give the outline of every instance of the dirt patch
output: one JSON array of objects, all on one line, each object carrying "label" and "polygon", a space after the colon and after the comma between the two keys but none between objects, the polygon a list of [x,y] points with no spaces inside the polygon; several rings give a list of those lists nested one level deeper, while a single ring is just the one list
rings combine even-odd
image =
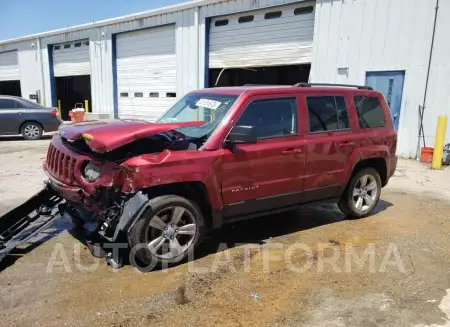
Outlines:
[{"label": "dirt patch", "polygon": [[[447,172],[420,171],[420,182],[412,187],[404,187],[398,176],[384,191],[376,213],[369,218],[347,221],[334,205],[326,204],[305,207],[297,212],[265,217],[227,227],[207,242],[195,261],[169,269],[143,273],[128,265],[115,272],[103,260],[93,258],[88,250],[68,233],[64,232],[31,251],[18,254],[0,273],[0,308],[3,326],[111,326],[118,327],[141,326],[320,326],[413,326],[421,323],[429,325],[441,323],[446,316],[438,306],[449,287],[450,247],[450,206],[443,196],[437,199],[424,197],[423,190],[434,188],[433,181],[445,178]],[[29,196],[40,188],[45,177],[40,167],[49,140],[36,143],[7,142],[8,151],[0,144],[2,172],[0,178],[2,188],[0,214]],[[408,182],[417,180],[406,170]],[[53,256],[57,264],[48,264]]]}]

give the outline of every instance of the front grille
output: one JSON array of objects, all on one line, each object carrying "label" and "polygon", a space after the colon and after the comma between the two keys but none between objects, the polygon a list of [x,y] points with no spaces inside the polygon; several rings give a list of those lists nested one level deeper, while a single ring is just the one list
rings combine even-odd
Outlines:
[{"label": "front grille", "polygon": [[75,158],[63,153],[51,144],[50,145],[47,154],[46,162],[46,166],[49,172],[56,178],[60,181],[66,184],[71,185],[75,184],[75,175],[76,158]]}]

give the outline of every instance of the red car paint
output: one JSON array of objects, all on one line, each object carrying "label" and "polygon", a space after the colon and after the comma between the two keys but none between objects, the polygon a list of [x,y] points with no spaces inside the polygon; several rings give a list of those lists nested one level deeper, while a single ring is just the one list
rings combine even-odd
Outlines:
[{"label": "red car paint", "polygon": [[[364,89],[329,87],[306,87],[278,86],[274,87],[247,86],[243,87],[217,88],[195,91],[204,93],[238,95],[239,97],[204,146],[198,150],[175,151],[165,150],[159,153],[145,154],[131,158],[119,164],[107,162],[102,165],[100,179],[93,183],[87,182],[82,175],[82,166],[92,158],[71,151],[62,143],[60,134],[53,137],[52,146],[70,158],[75,158],[74,179],[66,181],[61,178],[61,170],[51,168],[54,159],[50,153],[44,166],[52,184],[64,198],[81,203],[97,211],[99,201],[107,201],[92,196],[97,189],[117,187],[124,194],[131,194],[140,190],[178,183],[200,182],[206,190],[210,207],[214,211],[223,212],[225,216],[245,215],[252,212],[252,207],[234,206],[240,203],[261,199],[267,199],[254,205],[262,210],[269,210],[281,206],[289,206],[297,202],[307,202],[339,196],[346,186],[356,165],[363,160],[374,158],[383,160],[386,172],[382,182],[384,186],[395,171],[397,160],[395,155],[397,135],[393,127],[388,106],[380,93]],[[223,146],[226,137],[248,104],[254,100],[275,97],[296,97],[298,105],[298,135],[286,137],[259,140],[256,144],[235,145],[234,152]],[[92,150],[102,152],[114,149],[133,140],[177,128],[181,124],[153,124],[141,122],[116,122],[76,125],[64,129],[63,137],[73,141],[86,133],[93,137],[88,144]],[[343,95],[347,106],[350,129],[335,132],[310,133],[306,100],[307,95]],[[384,127],[365,129],[359,127],[353,96],[366,96],[378,97],[382,105],[386,122]],[[199,126],[197,122],[183,124],[183,126]]]}]

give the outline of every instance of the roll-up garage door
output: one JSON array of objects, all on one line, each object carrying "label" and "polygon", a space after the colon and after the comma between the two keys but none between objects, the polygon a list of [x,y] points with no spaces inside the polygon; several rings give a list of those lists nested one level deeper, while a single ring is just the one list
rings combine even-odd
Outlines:
[{"label": "roll-up garage door", "polygon": [[282,6],[214,18],[211,22],[210,35],[209,64],[210,68],[254,67],[261,66],[271,66],[310,63],[312,59],[314,24],[314,3],[302,3],[298,4]]},{"label": "roll-up garage door", "polygon": [[17,51],[11,51],[7,52],[0,53],[0,81],[5,81],[20,80],[20,74],[17,53]]},{"label": "roll-up garage door", "polygon": [[53,46],[53,68],[55,77],[89,75],[91,70],[90,67],[89,44],[88,40],[77,41],[58,44]]},{"label": "roll-up garage door", "polygon": [[175,26],[171,25],[118,34],[116,40],[116,54],[118,109],[119,119],[141,119],[155,121],[176,102],[176,71]]}]

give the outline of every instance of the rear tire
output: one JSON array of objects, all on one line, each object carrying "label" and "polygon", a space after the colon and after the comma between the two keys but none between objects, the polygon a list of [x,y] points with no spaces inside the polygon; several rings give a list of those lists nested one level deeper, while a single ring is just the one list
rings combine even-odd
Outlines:
[{"label": "rear tire", "polygon": [[204,223],[204,219],[201,211],[195,203],[185,198],[174,195],[166,195],[153,198],[149,200],[149,207],[135,225],[131,228],[128,240],[132,251],[138,261],[151,269],[155,267],[168,267],[181,262],[192,256],[194,250],[201,239]]},{"label": "rear tire", "polygon": [[370,215],[378,203],[381,192],[382,183],[379,173],[373,168],[365,168],[355,173],[344,191],[338,204],[340,210],[350,218],[362,218]]},{"label": "rear tire", "polygon": [[43,129],[42,128],[38,123],[34,122],[27,122],[22,126],[21,131],[22,136],[27,140],[37,140],[41,138],[43,133]]}]

